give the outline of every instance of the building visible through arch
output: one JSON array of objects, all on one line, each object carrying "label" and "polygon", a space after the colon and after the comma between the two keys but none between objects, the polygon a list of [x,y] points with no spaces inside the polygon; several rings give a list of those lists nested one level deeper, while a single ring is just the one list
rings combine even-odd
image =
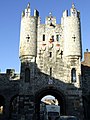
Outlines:
[{"label": "building visible through arch", "polygon": [[39,13],[35,8],[33,17],[30,12],[31,10],[29,3],[22,13],[21,21],[20,38],[19,56],[21,64],[20,69],[20,74],[16,74],[14,69],[7,69],[6,73],[0,73],[0,110],[3,110],[2,114],[0,113],[0,120],[38,120],[40,116],[40,102],[43,97],[50,94],[54,96],[58,100],[60,107],[60,115],[75,116],[81,120],[89,120],[90,116],[89,112],[90,110],[88,106],[90,102],[90,87],[89,89],[90,84],[89,80],[90,76],[90,52],[87,51],[85,54],[85,61],[81,62],[82,56],[81,31],[80,16],[80,12],[76,8],[73,3],[70,12],[69,16],[67,10],[64,11],[61,18],[61,23],[59,24],[56,23],[56,19],[51,13],[47,16],[45,20],[45,24],[41,24]]},{"label": "building visible through arch", "polygon": [[1,94],[0,96],[0,114],[3,115],[4,113],[5,104],[5,100],[3,96]]},{"label": "building visible through arch", "polygon": [[64,93],[62,93],[58,90],[56,88],[50,87],[46,87],[48,88],[43,88],[45,89],[41,90],[36,94],[35,101],[36,106],[35,107],[36,114],[39,114],[40,112],[40,106],[41,100],[44,96],[48,95],[48,94],[53,96],[58,100],[58,104],[60,107],[60,113],[61,115],[65,115],[66,113],[66,105]]}]

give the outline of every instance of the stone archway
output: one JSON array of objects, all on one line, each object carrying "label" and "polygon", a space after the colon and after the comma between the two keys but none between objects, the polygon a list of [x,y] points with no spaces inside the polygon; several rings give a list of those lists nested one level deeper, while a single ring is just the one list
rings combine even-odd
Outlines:
[{"label": "stone archway", "polygon": [[38,92],[37,93],[35,97],[35,110],[37,118],[37,120],[39,119],[40,103],[41,99],[45,96],[50,94],[51,95],[53,96],[58,100],[60,108],[60,113],[61,115],[65,115],[66,113],[66,106],[65,97],[63,93],[57,89],[53,87],[47,87],[43,89]]},{"label": "stone archway", "polygon": [[11,98],[10,102],[10,106],[9,111],[10,111],[9,115],[9,119],[13,119],[13,116],[17,117],[17,114],[15,113],[18,113],[18,99],[19,95],[15,95]]},{"label": "stone archway", "polygon": [[5,104],[5,100],[3,96],[1,94],[0,96],[0,114],[2,115],[4,112]]}]

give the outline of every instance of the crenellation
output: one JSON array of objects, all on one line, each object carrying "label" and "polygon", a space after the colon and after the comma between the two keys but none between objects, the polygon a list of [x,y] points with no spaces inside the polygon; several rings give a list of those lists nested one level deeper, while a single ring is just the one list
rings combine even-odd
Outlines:
[{"label": "crenellation", "polygon": [[80,20],[80,11],[77,11],[77,16]]},{"label": "crenellation", "polygon": [[63,13],[63,18],[68,17],[68,10],[65,10]]},{"label": "crenellation", "polygon": [[23,11],[22,14],[22,19],[25,15],[25,11]]},{"label": "crenellation", "polygon": [[56,18],[51,15],[47,17],[46,16],[45,24],[50,26],[55,27],[54,25],[56,25]]},{"label": "crenellation", "polygon": [[[50,95],[54,96],[58,100],[60,107],[60,114],[63,115],[72,115],[77,117],[81,120],[83,120],[83,100],[83,95],[85,96],[84,97],[88,96],[88,95],[90,91],[88,85],[89,84],[90,86],[89,75],[90,71],[89,68],[90,64],[89,63],[89,59],[90,53],[86,53],[85,56],[85,60],[86,61],[82,62],[83,66],[81,66],[82,51],[81,33],[80,16],[80,12],[76,9],[74,4],[72,4],[71,11],[70,15],[68,15],[68,10],[64,11],[61,19],[61,23],[59,24],[56,23],[56,17],[54,17],[51,12],[45,19],[45,24],[41,24],[41,19],[39,15],[39,10],[38,12],[35,8],[34,13],[33,17],[31,14],[30,4],[28,4],[24,11],[22,13],[20,33],[20,39],[19,56],[21,64],[20,73],[19,75],[15,73],[13,69],[9,69],[9,70],[6,74],[2,75],[0,73],[0,85],[1,95],[10,92],[10,98],[9,105],[11,105],[10,110],[9,109],[8,107],[5,107],[5,111],[9,110],[7,113],[11,112],[10,113],[10,120],[16,120],[20,119],[29,120],[39,120],[40,118],[40,107],[41,99],[45,96],[50,94]],[[9,94],[5,95],[9,98]],[[83,94],[83,89],[84,89],[84,93]],[[83,69],[83,73],[81,73],[82,71]],[[84,83],[85,85],[81,84]],[[7,101],[7,99],[4,100]]]},{"label": "crenellation", "polygon": [[72,9],[71,7],[70,15],[73,17],[77,17],[77,11],[74,4],[72,4]]},{"label": "crenellation", "polygon": [[35,8],[34,10],[34,15],[35,17],[39,17],[39,13]]}]

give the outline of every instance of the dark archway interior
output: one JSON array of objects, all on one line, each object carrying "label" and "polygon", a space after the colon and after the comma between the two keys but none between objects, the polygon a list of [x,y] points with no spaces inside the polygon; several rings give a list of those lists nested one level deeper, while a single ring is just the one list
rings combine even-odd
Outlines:
[{"label": "dark archway interior", "polygon": [[51,88],[47,88],[45,89],[40,91],[36,96],[36,106],[34,107],[36,107],[35,111],[36,109],[36,113],[39,117],[40,105],[40,103],[42,98],[47,95],[52,95],[53,96],[58,100],[60,108],[60,113],[61,115],[65,115],[66,111],[65,110],[65,98],[63,94],[59,91],[57,89]]},{"label": "dark archway interior", "polygon": [[12,119],[12,115],[16,113],[18,113],[18,101],[17,101],[19,96],[17,95],[16,95],[11,98],[9,112],[10,110],[9,117],[11,119]]},{"label": "dark archway interior", "polygon": [[3,114],[4,110],[5,102],[4,97],[0,95],[0,114]]},{"label": "dark archway interior", "polygon": [[3,96],[0,96],[0,106],[3,106],[4,104],[4,100]]}]

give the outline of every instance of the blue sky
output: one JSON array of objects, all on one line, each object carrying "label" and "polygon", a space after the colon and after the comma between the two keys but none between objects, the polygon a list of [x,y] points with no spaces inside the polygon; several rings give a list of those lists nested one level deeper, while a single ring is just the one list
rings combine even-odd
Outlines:
[{"label": "blue sky", "polygon": [[82,40],[83,54],[87,47],[90,51],[90,0],[53,0],[1,0],[0,3],[0,66],[1,72],[5,72],[7,68],[14,68],[16,72],[19,72],[20,70],[19,50],[20,26],[21,14],[22,12],[26,7],[29,1],[30,3],[31,8],[31,12],[33,15],[33,10],[36,9],[39,11],[41,19],[41,20],[44,24],[44,21],[45,17],[49,15],[50,12],[52,12],[52,15],[57,17],[57,23],[60,23],[60,20],[62,16],[63,11],[67,9],[68,10],[70,9],[73,2],[75,3],[76,8],[80,11],[81,15],[81,22]]}]

